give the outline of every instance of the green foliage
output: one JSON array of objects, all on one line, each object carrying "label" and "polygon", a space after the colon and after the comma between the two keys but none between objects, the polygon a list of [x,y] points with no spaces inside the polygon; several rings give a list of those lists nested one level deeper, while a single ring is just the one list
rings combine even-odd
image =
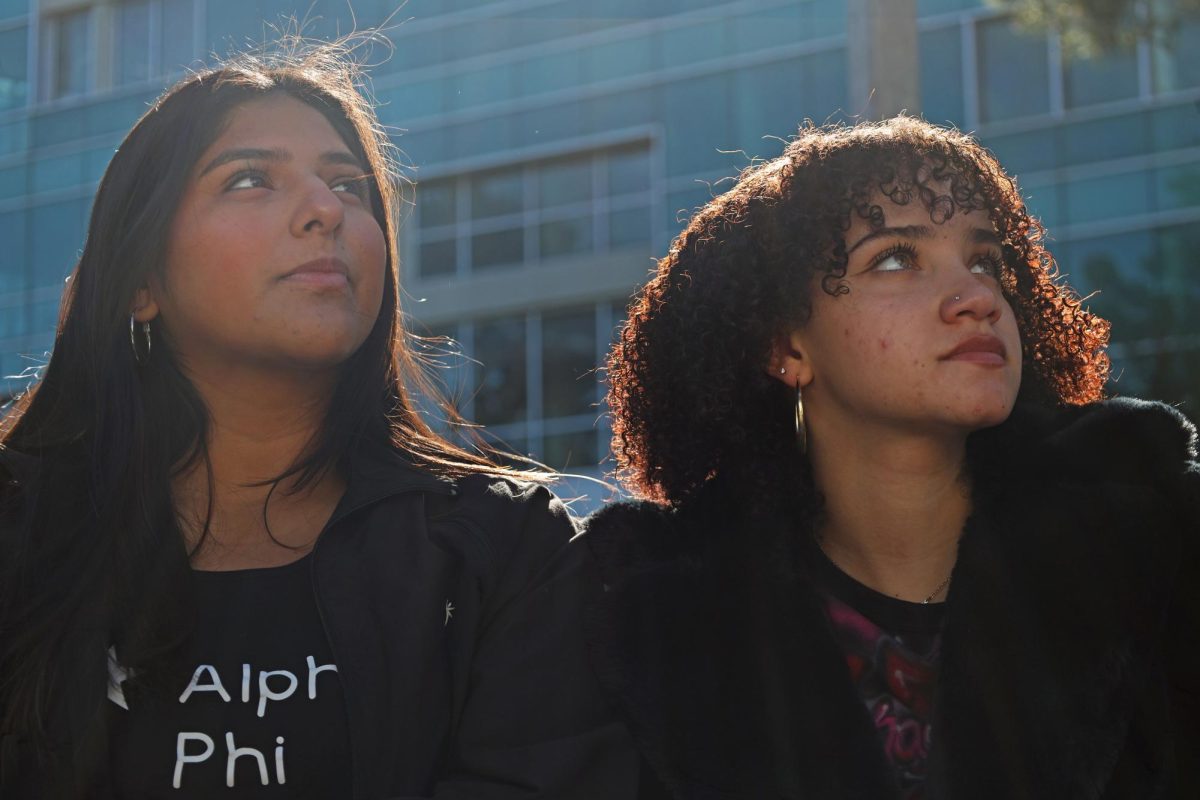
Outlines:
[{"label": "green foliage", "polygon": [[1200,12],[1200,0],[987,0],[991,5],[1011,11],[1022,28],[1034,31],[1051,31],[1060,33],[1064,54],[1074,57],[1091,57],[1133,47],[1139,39],[1148,39],[1169,48],[1173,45],[1173,33],[1181,19]]}]

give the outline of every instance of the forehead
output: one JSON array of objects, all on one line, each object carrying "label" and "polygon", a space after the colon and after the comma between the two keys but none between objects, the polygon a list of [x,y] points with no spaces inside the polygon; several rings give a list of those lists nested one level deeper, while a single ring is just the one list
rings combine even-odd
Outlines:
[{"label": "forehead", "polygon": [[296,152],[349,150],[348,145],[325,116],[315,108],[287,94],[278,93],[242,102],[231,111],[220,133],[206,152],[205,157],[227,148],[248,146],[285,149]]}]

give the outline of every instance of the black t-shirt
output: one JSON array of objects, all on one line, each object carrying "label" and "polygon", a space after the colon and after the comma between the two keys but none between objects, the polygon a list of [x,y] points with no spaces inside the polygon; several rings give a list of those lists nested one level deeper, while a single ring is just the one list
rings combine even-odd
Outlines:
[{"label": "black t-shirt", "polygon": [[843,652],[852,678],[874,724],[887,759],[892,764],[898,788],[905,800],[922,798],[925,766],[933,734],[931,709],[938,671],[944,605],[913,603],[886,596],[858,582],[834,565],[814,543],[813,573],[817,588],[823,599],[833,635]]},{"label": "black t-shirt", "polygon": [[348,733],[342,688],[316,605],[311,582],[311,555],[283,567],[223,572],[195,572],[197,612],[195,629],[185,647],[181,684],[165,692],[150,691],[134,679],[110,690],[111,760],[117,795],[122,800],[156,800],[160,798],[231,800],[278,798],[323,800],[349,796],[351,783]]}]

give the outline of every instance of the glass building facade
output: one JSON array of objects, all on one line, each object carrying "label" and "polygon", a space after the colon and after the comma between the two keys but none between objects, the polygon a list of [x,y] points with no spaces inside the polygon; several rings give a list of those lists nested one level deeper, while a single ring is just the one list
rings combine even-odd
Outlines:
[{"label": "glass building facade", "polygon": [[[517,450],[561,468],[597,473],[608,447],[597,368],[633,291],[689,214],[753,159],[774,157],[801,120],[847,119],[846,3],[836,0],[411,0],[397,11],[395,0],[355,0],[353,22],[345,1],[296,6],[265,0],[149,0],[94,3],[0,0],[0,345],[0,375],[32,375],[50,347],[64,278],[82,246],[91,194],[122,134],[173,75],[205,54],[264,37],[264,21],[306,14],[315,37],[385,23],[393,47],[370,71],[382,121],[389,127],[418,187],[402,228],[404,303],[417,332],[451,336],[461,353],[442,358],[446,386],[465,415]],[[1052,35],[1026,33],[983,0],[918,0],[922,114],[976,133],[1018,177],[1031,206],[1049,227],[1060,268],[1098,311],[1113,320],[1114,391],[1180,402],[1195,415],[1200,399],[1200,135],[1200,19],[1185,19],[1167,44],[1146,43],[1101,57],[1069,59]],[[3,388],[15,392],[28,378],[10,377]]]}]

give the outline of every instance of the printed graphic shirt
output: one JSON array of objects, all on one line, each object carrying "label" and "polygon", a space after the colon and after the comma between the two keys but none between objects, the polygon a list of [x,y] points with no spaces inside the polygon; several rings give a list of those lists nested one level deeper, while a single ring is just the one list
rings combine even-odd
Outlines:
[{"label": "printed graphic shirt", "polygon": [[815,559],[817,585],[824,599],[832,633],[844,652],[851,676],[874,724],[887,759],[893,766],[900,797],[908,800],[924,798],[923,783],[926,761],[932,739],[931,709],[938,668],[943,607],[940,603],[926,605],[894,599],[862,585],[836,567],[821,553]]},{"label": "printed graphic shirt", "polygon": [[[222,800],[347,797],[351,783],[348,731],[341,684],[319,616],[310,578],[311,555],[278,568],[195,573],[198,611],[196,628],[186,647],[182,684],[166,692],[153,692],[130,680],[110,688],[111,758],[118,797],[124,800],[191,799]],[[110,659],[110,670],[118,681],[125,675]]]}]

